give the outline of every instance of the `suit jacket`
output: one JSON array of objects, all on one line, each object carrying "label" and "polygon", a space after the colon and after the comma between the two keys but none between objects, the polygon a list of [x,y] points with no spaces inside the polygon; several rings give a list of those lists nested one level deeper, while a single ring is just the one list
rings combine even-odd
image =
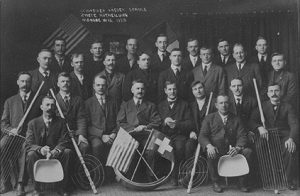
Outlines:
[{"label": "suit jacket", "polygon": [[130,67],[130,64],[128,59],[127,54],[126,55],[121,57],[122,58],[117,59],[116,64],[116,66],[117,70],[125,75],[129,74],[127,73],[138,68],[139,67],[137,63],[137,61],[139,57],[136,55],[135,59],[136,59],[132,67]]},{"label": "suit jacket", "polygon": [[[107,95],[114,98],[118,103],[120,105],[122,101],[122,92],[125,79],[125,75],[124,74],[119,72],[120,71],[115,71],[114,75],[111,81],[109,83],[108,81],[107,91]],[[104,70],[99,74],[101,75],[106,76],[105,70]]]},{"label": "suit jacket", "polygon": [[244,86],[243,84],[245,94],[249,95],[252,97],[256,97],[255,89],[254,86],[253,82],[253,78],[256,78],[257,86],[258,84],[258,89],[261,90],[262,84],[262,80],[261,75],[260,68],[258,64],[246,62],[243,67],[239,74],[236,63],[226,66],[225,69],[227,81],[227,85],[228,93],[230,89],[229,88],[230,81],[234,78],[239,77],[243,80]]},{"label": "suit jacket", "polygon": [[256,99],[246,95],[243,95],[242,99],[241,108],[239,108],[237,107],[235,99],[233,95],[231,93],[230,98],[230,102],[229,111],[234,114],[240,117],[245,127],[247,132],[249,131],[248,124],[249,120],[251,117],[252,112],[258,107]]},{"label": "suit jacket", "polygon": [[297,95],[297,87],[295,75],[293,73],[283,70],[275,80],[274,75],[275,71],[274,70],[268,73],[268,84],[275,82],[279,84],[281,88],[282,95],[281,99],[286,102],[293,105],[296,104],[293,102],[295,102]]},{"label": "suit jacket", "polygon": [[90,79],[92,80],[95,75],[101,72],[105,69],[105,67],[103,63],[103,59],[102,59],[99,61],[94,61],[93,56],[90,56],[86,61],[84,65],[85,67],[86,74],[89,75]]},{"label": "suit jacket", "polygon": [[[190,56],[188,56],[182,60],[181,65],[182,63],[182,68],[188,70],[188,71],[192,71],[192,70],[194,67],[191,61]],[[195,67],[199,66],[200,64],[201,66],[201,60],[198,54],[198,58],[195,64]]]},{"label": "suit jacket", "polygon": [[[27,106],[25,109],[23,106],[23,102],[20,93],[9,98],[5,101],[4,108],[1,120],[1,130],[4,131],[4,129],[10,130],[14,128],[17,128],[27,109],[32,101],[35,94],[34,92],[31,92],[27,102]],[[42,99],[42,96],[38,96],[22,126],[19,131],[19,135],[25,136],[26,134],[27,129],[27,125],[29,121],[40,116],[42,112],[40,108],[41,103]]]},{"label": "suit jacket", "polygon": [[50,124],[48,135],[46,133],[46,126],[43,119],[43,115],[39,117],[34,119],[30,121],[28,125],[28,129],[26,135],[26,146],[27,152],[34,151],[36,151],[42,147],[46,145],[50,147],[50,150],[57,149],[61,150],[62,151],[66,148],[70,148],[70,141],[64,119],[61,118],[57,116],[52,117],[52,121]]},{"label": "suit jacket", "polygon": [[145,86],[146,91],[145,94],[145,98],[151,102],[156,103],[158,102],[157,97],[158,82],[158,78],[159,74],[156,72],[151,71],[153,70],[148,70],[148,72],[145,70],[141,70],[143,69],[139,68],[129,72],[126,76],[125,81],[123,87],[123,98],[125,101],[129,101],[133,96],[132,91],[131,93],[132,82],[139,79],[143,81]]},{"label": "suit jacket", "polygon": [[[262,108],[265,119],[265,124],[267,129],[276,128],[280,129],[279,130],[279,137],[286,140],[291,137],[296,143],[299,139],[299,123],[298,118],[295,111],[292,106],[288,103],[281,101],[275,113],[272,105],[271,100],[267,101],[262,104]],[[261,126],[263,126],[260,119],[260,114],[258,108],[252,113],[249,123],[249,126],[252,130],[254,132],[258,132],[257,128]]]},{"label": "suit jacket", "polygon": [[50,70],[50,73],[48,79],[46,80],[44,76],[39,72],[39,68],[37,68],[37,69],[29,71],[29,72],[32,77],[32,83],[31,88],[34,92],[38,92],[37,91],[43,80],[45,82],[40,92],[40,95],[44,95],[44,96],[48,94],[48,90],[51,88],[55,91],[53,92],[58,92],[57,81],[58,73],[52,70]]},{"label": "suit jacket", "polygon": [[64,61],[62,67],[60,67],[58,62],[56,58],[55,59],[55,55],[53,55],[53,59],[51,65],[51,69],[54,71],[58,73],[65,72],[69,73],[72,72],[73,68],[71,65],[71,62],[69,57],[65,56]]},{"label": "suit jacket", "polygon": [[170,54],[170,53],[167,52],[166,56],[165,56],[163,61],[161,61],[160,56],[159,58],[158,52],[155,52],[151,57],[151,68],[153,72],[157,72],[159,73],[169,68],[171,64],[171,62],[169,58]]},{"label": "suit jacket", "polygon": [[141,104],[138,109],[136,107],[133,99],[132,99],[127,102],[123,102],[117,117],[117,124],[121,127],[128,132],[131,131],[135,128],[140,125],[146,125],[148,130],[149,129],[158,129],[161,123],[161,119],[156,108],[155,104],[152,103],[144,99],[143,99]]},{"label": "suit jacket", "polygon": [[226,63],[224,64],[222,63],[222,59],[220,54],[219,54],[217,55],[213,58],[213,64],[219,65],[220,66],[224,68],[225,67],[228,65],[232,64],[236,62],[231,53]]},{"label": "suit jacket", "polygon": [[215,112],[210,114],[206,116],[204,120],[200,132],[200,136],[198,137],[198,141],[204,149],[209,143],[216,147],[221,154],[225,154],[228,150],[229,145],[236,146],[245,147],[247,140],[246,133],[241,119],[237,116],[231,113],[228,114],[228,120],[225,126],[219,113]]},{"label": "suit jacket", "polygon": [[118,129],[116,121],[119,109],[118,104],[112,97],[106,96],[105,110],[102,106],[101,106],[96,96],[94,94],[94,96],[85,101],[85,110],[87,121],[88,133],[88,137],[92,136],[96,136],[101,138],[103,134],[108,135],[112,133],[117,133]]},{"label": "suit jacket", "polygon": [[263,78],[267,78],[268,73],[273,69],[271,62],[271,55],[267,55],[267,58],[265,62],[264,63],[260,62],[260,60],[258,56],[259,55],[256,55],[249,58],[249,60],[250,63],[255,63],[259,65],[260,65],[261,74]]},{"label": "suit jacket", "polygon": [[165,82],[168,81],[173,81],[176,83],[177,87],[177,98],[180,99],[184,100],[189,102],[189,101],[193,100],[193,97],[192,92],[190,86],[193,80],[193,76],[192,75],[189,71],[182,69],[181,70],[179,78],[176,77],[174,72],[171,68],[171,67],[166,70],[162,71],[159,76],[158,83],[158,103],[162,102],[162,101],[166,100],[167,97],[164,91]]},{"label": "suit jacket", "polygon": [[222,67],[219,66],[214,64],[211,64],[211,65],[205,76],[204,76],[203,72],[202,65],[195,67],[192,71],[192,75],[193,73],[194,80],[198,80],[204,83],[205,89],[206,94],[209,95],[210,92],[213,92],[213,97],[215,97],[219,94],[221,94],[225,93],[225,73]]},{"label": "suit jacket", "polygon": [[70,74],[72,79],[71,88],[71,93],[80,97],[84,101],[91,97],[92,95],[92,78],[88,77],[90,76],[86,74],[84,74],[83,84],[81,84],[78,78],[74,72],[73,70]]},{"label": "suit jacket", "polygon": [[[85,138],[87,134],[87,127],[84,108],[84,103],[82,99],[78,96],[74,95],[71,94],[69,102],[69,106],[67,107],[60,93],[57,93],[56,98],[59,105],[64,115],[66,123],[68,123],[69,126],[71,130],[75,131],[74,135],[83,135]],[[56,114],[59,116],[59,113]]]},{"label": "suit jacket", "polygon": [[[206,97],[205,102],[203,106],[201,112],[199,109],[197,101],[195,99],[194,101],[190,103],[190,107],[192,112],[192,119],[193,119],[195,124],[194,131],[197,135],[198,137],[199,135],[202,123],[205,117],[206,112],[208,105],[209,97]],[[212,99],[211,104],[209,108],[209,113],[214,112],[215,112],[216,108],[215,107],[215,99]]]},{"label": "suit jacket", "polygon": [[[163,122],[162,125],[162,130],[161,132],[168,136],[172,139],[176,137],[177,140],[185,140],[186,138],[193,129],[194,127],[194,123],[192,119],[191,112],[190,108],[188,103],[182,100],[177,100],[174,104],[171,110],[168,100],[165,100],[158,105],[158,108],[159,114]],[[168,126],[164,122],[167,117],[169,117],[176,121],[176,127],[173,129]]]}]

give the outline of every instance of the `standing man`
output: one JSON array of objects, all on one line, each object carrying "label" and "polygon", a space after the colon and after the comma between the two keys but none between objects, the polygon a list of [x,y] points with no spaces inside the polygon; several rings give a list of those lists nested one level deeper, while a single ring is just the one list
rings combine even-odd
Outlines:
[{"label": "standing man", "polygon": [[[218,95],[215,105],[218,111],[214,113],[212,113],[205,117],[204,121],[203,121],[198,140],[202,147],[206,147],[208,160],[208,167],[209,171],[213,184],[213,191],[219,193],[223,191],[219,184],[218,166],[218,162],[221,156],[228,154],[234,156],[237,154],[242,154],[246,158],[249,165],[251,159],[252,150],[248,148],[244,148],[246,144],[247,139],[245,130],[241,119],[237,116],[229,112],[229,97],[226,95]],[[245,176],[240,176],[238,186],[242,192],[247,192],[250,190],[246,187]],[[230,144],[233,148],[229,148]]]},{"label": "standing man", "polygon": [[67,188],[69,177],[69,170],[70,160],[74,160],[74,153],[69,149],[70,143],[68,132],[63,119],[55,115],[56,105],[55,99],[49,96],[45,96],[42,101],[42,105],[40,106],[43,112],[42,116],[39,117],[32,120],[28,123],[28,129],[26,135],[27,140],[26,143],[27,155],[26,159],[27,163],[27,169],[31,179],[32,179],[34,188],[33,196],[41,196],[41,188],[39,182],[35,181],[34,176],[34,165],[37,160],[46,158],[46,156],[50,155],[50,159],[58,159],[61,163],[63,168],[64,174],[64,179],[58,183],[59,187],[58,192],[61,195],[65,196],[69,196]]},{"label": "standing man", "polygon": [[108,95],[116,100],[118,103],[120,105],[122,101],[122,93],[125,76],[124,74],[119,72],[116,68],[116,58],[114,53],[108,52],[104,54],[104,60],[105,70],[101,72],[100,73],[101,76],[105,76],[107,79],[107,95]]},{"label": "standing man", "polygon": [[282,92],[279,84],[273,83],[268,85],[268,96],[270,100],[267,101],[262,104],[262,108],[265,119],[265,127],[263,127],[260,118],[260,114],[258,108],[253,112],[250,119],[249,124],[253,132],[258,132],[261,138],[267,139],[269,133],[268,129],[278,128],[279,135],[281,146],[283,159],[285,170],[287,174],[287,178],[289,185],[289,189],[293,190],[297,190],[297,172],[297,157],[299,145],[299,123],[298,118],[295,111],[291,105],[282,100]]},{"label": "standing man", "polygon": [[164,90],[166,81],[171,81],[176,83],[177,91],[177,98],[180,99],[187,101],[191,101],[193,98],[190,87],[190,83],[191,84],[193,79],[192,75],[189,71],[182,69],[181,63],[182,57],[182,53],[180,49],[176,48],[174,48],[171,52],[170,57],[169,57],[171,61],[171,66],[167,69],[161,72],[159,76],[158,83],[158,103],[162,102],[163,101],[167,98],[167,96]]},{"label": "standing man", "polygon": [[44,95],[44,96],[48,94],[48,90],[51,88],[56,92],[58,91],[57,86],[57,79],[58,73],[51,69],[52,55],[50,51],[46,49],[42,49],[39,53],[37,59],[37,60],[39,64],[39,68],[29,71],[29,73],[32,77],[32,84],[31,89],[36,92],[43,81],[44,81],[44,84],[39,94]]},{"label": "standing man", "polygon": [[152,55],[151,60],[152,58],[151,67],[152,71],[160,73],[161,72],[169,68],[171,63],[169,58],[170,54],[170,53],[167,52],[168,42],[168,38],[167,36],[163,34],[159,34],[156,40],[155,44],[158,50]]},{"label": "standing man", "polygon": [[261,73],[259,65],[255,63],[247,62],[246,59],[247,54],[242,44],[238,43],[234,45],[233,50],[233,57],[235,58],[236,62],[236,63],[226,66],[225,69],[227,80],[228,87],[229,87],[230,81],[234,78],[238,77],[242,79],[244,84],[244,92],[251,96],[252,97],[256,97],[255,89],[254,86],[253,82],[253,78],[255,78],[257,82],[258,88],[261,92],[262,82],[262,80]]},{"label": "standing man", "polygon": [[136,38],[129,38],[126,45],[127,55],[123,56],[123,57],[117,60],[117,62],[116,66],[119,72],[124,73],[122,74],[127,75],[128,72],[134,70],[138,68],[137,62],[138,58],[137,54],[138,46],[138,42]]},{"label": "standing man", "polygon": [[202,47],[200,50],[200,57],[202,61],[202,65],[197,67],[192,70],[192,73],[194,77],[194,80],[199,80],[199,81],[204,83],[207,96],[211,92],[213,92],[213,97],[215,97],[219,94],[221,94],[225,93],[225,73],[222,67],[212,63],[213,54],[212,53],[212,48]]},{"label": "standing man", "polygon": [[271,57],[271,62],[273,67],[272,71],[268,73],[268,84],[274,83],[275,82],[279,84],[281,89],[281,98],[283,101],[295,106],[296,106],[295,102],[297,95],[297,88],[295,75],[285,69],[286,65],[286,62],[284,54],[280,53],[273,53]]},{"label": "standing man", "polygon": [[175,154],[175,165],[173,171],[171,175],[171,184],[174,186],[178,186],[178,181],[179,165],[181,161],[185,156],[185,143],[194,126],[189,105],[186,101],[181,100],[177,100],[177,88],[175,82],[166,81],[164,90],[167,95],[167,99],[159,104],[158,107],[159,115],[163,121],[162,128],[161,132],[168,136],[171,139]]},{"label": "standing man", "polygon": [[226,66],[234,63],[235,61],[235,60],[232,55],[230,51],[230,45],[227,39],[221,38],[218,41],[217,50],[218,48],[219,54],[220,55],[216,55],[213,61],[213,63],[220,66],[224,68]]},{"label": "standing man", "polygon": [[[85,110],[87,121],[87,131],[88,139],[92,149],[92,155],[96,157],[103,165],[105,164],[112,144],[116,136],[117,132],[117,125],[116,121],[119,108],[117,101],[108,95],[106,95],[107,81],[106,77],[99,74],[95,76],[93,86],[95,93],[92,97],[85,101]],[[105,167],[106,176],[106,180],[110,182],[113,178],[113,172],[111,168]]]},{"label": "standing man", "polygon": [[[32,80],[31,75],[27,72],[19,72],[17,83],[19,87],[19,93],[11,97],[6,100],[4,105],[4,109],[1,120],[1,129],[4,135],[5,130],[13,134],[18,134],[22,136],[26,136],[27,126],[28,122],[42,114],[39,106],[41,103],[40,97],[37,97],[28,115],[20,129],[21,130],[16,130],[25,113],[27,109],[31,103],[36,93],[31,90],[31,86]],[[26,174],[25,162],[26,160],[26,151],[25,146],[22,146],[21,152],[18,158],[17,164],[18,166],[18,179],[16,179],[17,183],[18,183],[16,195],[19,196],[26,196],[25,192],[24,187],[28,180],[28,176]],[[3,163],[5,157],[2,155],[5,153],[3,149],[7,149],[8,145],[15,145],[13,144],[8,144],[7,141],[14,142],[10,137],[15,137],[11,135],[3,136],[0,142],[0,147],[3,151],[1,153],[1,163]],[[3,186],[0,190],[0,194],[5,194],[13,189],[9,175],[7,179],[4,183]],[[19,153],[17,152],[13,152],[12,148],[10,153]],[[11,164],[16,164],[15,162]],[[1,166],[0,171],[1,173]],[[17,140],[14,141],[17,142]]]},{"label": "standing man", "polygon": [[52,62],[51,67],[54,71],[59,73],[61,72],[65,72],[69,73],[73,70],[72,69],[70,62],[70,59],[65,55],[66,49],[66,41],[64,38],[60,37],[56,37],[53,42],[53,47],[54,57],[55,57]]},{"label": "standing man", "polygon": [[87,67],[86,72],[89,76],[91,78],[92,78],[98,73],[99,73],[104,70],[104,66],[103,63],[104,59],[104,55],[103,42],[96,40],[91,44],[90,53],[92,54],[91,58],[87,59],[86,66]]},{"label": "standing man", "polygon": [[199,47],[198,40],[194,38],[190,38],[187,43],[187,49],[190,55],[182,60],[182,65],[183,69],[188,69],[186,70],[192,71],[192,69],[200,65],[201,65],[201,60],[198,54],[199,50]]},{"label": "standing man", "polygon": [[76,53],[72,55],[71,60],[71,66],[75,69],[70,73],[71,79],[72,77],[71,89],[71,93],[80,97],[84,101],[91,97],[92,93],[91,84],[92,86],[91,78],[86,73],[86,68],[85,61],[84,63],[85,58],[83,54],[78,54]]},{"label": "standing man", "polygon": [[123,91],[123,97],[125,101],[129,101],[133,96],[132,91],[131,93],[132,82],[136,80],[142,80],[145,85],[146,92],[145,93],[145,98],[149,101],[154,103],[158,102],[157,98],[158,78],[159,73],[155,72],[154,73],[150,67],[150,56],[147,52],[143,52],[138,55],[138,60],[137,62],[139,66],[139,68],[129,72],[126,77],[125,79]]},{"label": "standing man", "polygon": [[58,103],[62,111],[65,118],[65,122],[68,123],[70,129],[75,137],[74,138],[77,142],[77,144],[80,150],[83,155],[88,153],[89,147],[89,145],[87,139],[86,140],[87,134],[87,125],[85,115],[84,107],[84,103],[82,99],[78,96],[71,94],[71,86],[72,80],[70,74],[69,74],[65,72],[61,72],[58,77],[58,80],[57,85],[60,89],[56,96],[57,103]]},{"label": "standing man", "polygon": [[[140,80],[136,80],[138,81],[133,81],[132,89],[133,97],[131,100],[122,103],[120,110],[117,117],[117,124],[126,131],[130,133],[139,143],[141,148],[144,147],[149,136],[149,132],[146,130],[158,129],[161,123],[161,119],[156,108],[155,104],[148,101],[144,99],[145,93],[145,84]],[[154,150],[146,150],[145,155],[146,159],[148,163],[153,170],[154,167]],[[152,181],[153,177],[154,177],[150,169],[146,169],[146,174],[149,181]]]}]

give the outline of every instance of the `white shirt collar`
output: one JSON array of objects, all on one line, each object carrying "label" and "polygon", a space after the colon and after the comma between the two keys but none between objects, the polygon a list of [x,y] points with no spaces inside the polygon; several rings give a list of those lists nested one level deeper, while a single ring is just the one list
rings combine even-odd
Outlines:
[{"label": "white shirt collar", "polygon": [[[241,70],[243,68],[246,62],[245,60],[244,62],[239,64],[241,64]],[[238,69],[238,64],[240,63],[236,62],[236,65]]]},{"label": "white shirt collar", "polygon": [[200,100],[198,99],[196,99],[198,106],[199,110],[203,110],[202,109],[205,103],[206,98],[204,96],[204,98]]},{"label": "white shirt collar", "polygon": [[158,55],[160,58],[163,53],[165,56],[166,57],[167,52],[166,51],[164,52],[160,52],[162,51],[158,50]]},{"label": "white shirt collar", "polygon": [[174,72],[175,74],[176,70],[177,68],[180,72],[181,70],[181,66],[176,66],[172,64],[171,63],[171,68]]},{"label": "white shirt collar", "polygon": [[142,99],[138,99],[134,97],[133,98],[135,105],[136,105],[138,101],[140,101],[140,105],[141,104],[143,100]]},{"label": "white shirt collar", "polygon": [[80,80],[84,79],[84,75],[83,74],[79,74],[74,71],[75,74],[79,80]]},{"label": "white shirt collar", "polygon": [[212,64],[212,62],[208,63],[210,64],[206,64],[202,63],[202,67],[204,71],[205,66],[207,66],[207,71],[209,69]]},{"label": "white shirt collar", "polygon": [[239,98],[240,99],[240,103],[242,103],[243,95],[239,96],[234,95],[235,101],[237,104],[237,98]]},{"label": "white shirt collar", "polygon": [[226,117],[228,121],[228,114],[224,116],[220,113],[218,112],[223,122],[224,122],[224,120]]},{"label": "white shirt collar", "polygon": [[47,72],[49,77],[50,74],[50,70],[44,71],[40,66],[39,68],[39,72],[44,76],[45,76],[44,72]]},{"label": "white shirt collar", "polygon": [[262,56],[263,56],[265,61],[266,61],[267,55],[268,54],[263,55],[259,53],[258,52],[258,56],[259,62]]},{"label": "white shirt collar", "polygon": [[48,119],[47,119],[43,116],[44,123],[47,124],[47,122],[52,122],[52,118]]},{"label": "white shirt collar", "polygon": [[26,95],[27,100],[28,99],[31,93],[31,91],[30,91],[27,93],[26,94],[22,91],[20,91],[20,95],[23,100],[23,96]]},{"label": "white shirt collar", "polygon": [[96,93],[95,94],[95,95],[99,101],[100,99],[105,100],[105,95],[100,95]]},{"label": "white shirt collar", "polygon": [[67,96],[69,100],[70,98],[70,93],[69,93],[65,95],[64,95],[60,92],[59,92],[62,98],[65,99],[66,95]]}]

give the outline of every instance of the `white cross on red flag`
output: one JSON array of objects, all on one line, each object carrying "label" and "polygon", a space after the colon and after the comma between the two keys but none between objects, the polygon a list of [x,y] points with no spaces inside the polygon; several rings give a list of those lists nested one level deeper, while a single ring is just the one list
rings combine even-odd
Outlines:
[{"label": "white cross on red flag", "polygon": [[170,139],[162,133],[156,130],[153,130],[151,138],[147,149],[150,150],[154,150],[158,152],[163,157],[173,162],[174,160],[173,148]]}]

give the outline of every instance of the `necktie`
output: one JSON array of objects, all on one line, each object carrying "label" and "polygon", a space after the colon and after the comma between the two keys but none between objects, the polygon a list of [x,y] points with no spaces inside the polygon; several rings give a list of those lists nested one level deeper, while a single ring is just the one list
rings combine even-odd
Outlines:
[{"label": "necktie", "polygon": [[175,104],[176,100],[170,100],[168,101],[170,106],[171,107]]},{"label": "necktie", "polygon": [[69,100],[68,96],[65,96],[64,99],[65,105],[66,103],[67,109],[69,106]]},{"label": "necktie", "polygon": [[49,119],[48,121],[45,122],[46,127],[45,131],[46,129],[46,135],[47,137],[49,133],[50,123],[51,123]]},{"label": "necktie", "polygon": [[197,59],[198,58],[194,58],[193,61],[193,66],[195,67]]},{"label": "necktie", "polygon": [[100,105],[105,112],[105,98],[101,96],[99,100]]},{"label": "necktie", "polygon": [[239,98],[237,98],[237,107],[240,108],[241,104],[241,99]]},{"label": "necktie", "polygon": [[207,66],[205,64],[203,72],[204,76],[206,75],[207,71]]},{"label": "necktie", "polygon": [[165,55],[165,54],[163,54],[165,53],[161,54],[161,60],[163,63]]},{"label": "necktie", "polygon": [[47,73],[45,70],[44,75],[45,79],[47,80],[49,77],[48,71]]},{"label": "necktie", "polygon": [[241,65],[242,67],[241,63],[238,63],[238,70],[239,74],[241,70]]},{"label": "necktie", "polygon": [[27,95],[24,95],[23,98],[23,106],[24,112],[27,108],[27,103],[28,99],[27,101]]},{"label": "necktie", "polygon": [[225,66],[226,62],[226,57],[223,57],[222,61],[222,65]]},{"label": "necktie", "polygon": [[274,114],[275,113],[276,113],[277,108],[278,106],[277,105],[273,105]]},{"label": "necktie", "polygon": [[83,85],[83,81],[84,77],[83,75],[79,75],[79,80],[81,84],[82,85]]},{"label": "necktie", "polygon": [[175,69],[176,73],[176,77],[179,78],[180,74],[180,72],[178,68]]},{"label": "necktie", "polygon": [[139,109],[140,105],[140,100],[138,100],[136,104],[136,108]]},{"label": "necktie", "polygon": [[60,58],[58,61],[60,67],[62,70],[63,62],[62,64],[63,60],[63,59]]},{"label": "necktie", "polygon": [[228,116],[227,118],[227,116],[223,118],[223,122],[225,126],[227,122],[227,120]]}]

